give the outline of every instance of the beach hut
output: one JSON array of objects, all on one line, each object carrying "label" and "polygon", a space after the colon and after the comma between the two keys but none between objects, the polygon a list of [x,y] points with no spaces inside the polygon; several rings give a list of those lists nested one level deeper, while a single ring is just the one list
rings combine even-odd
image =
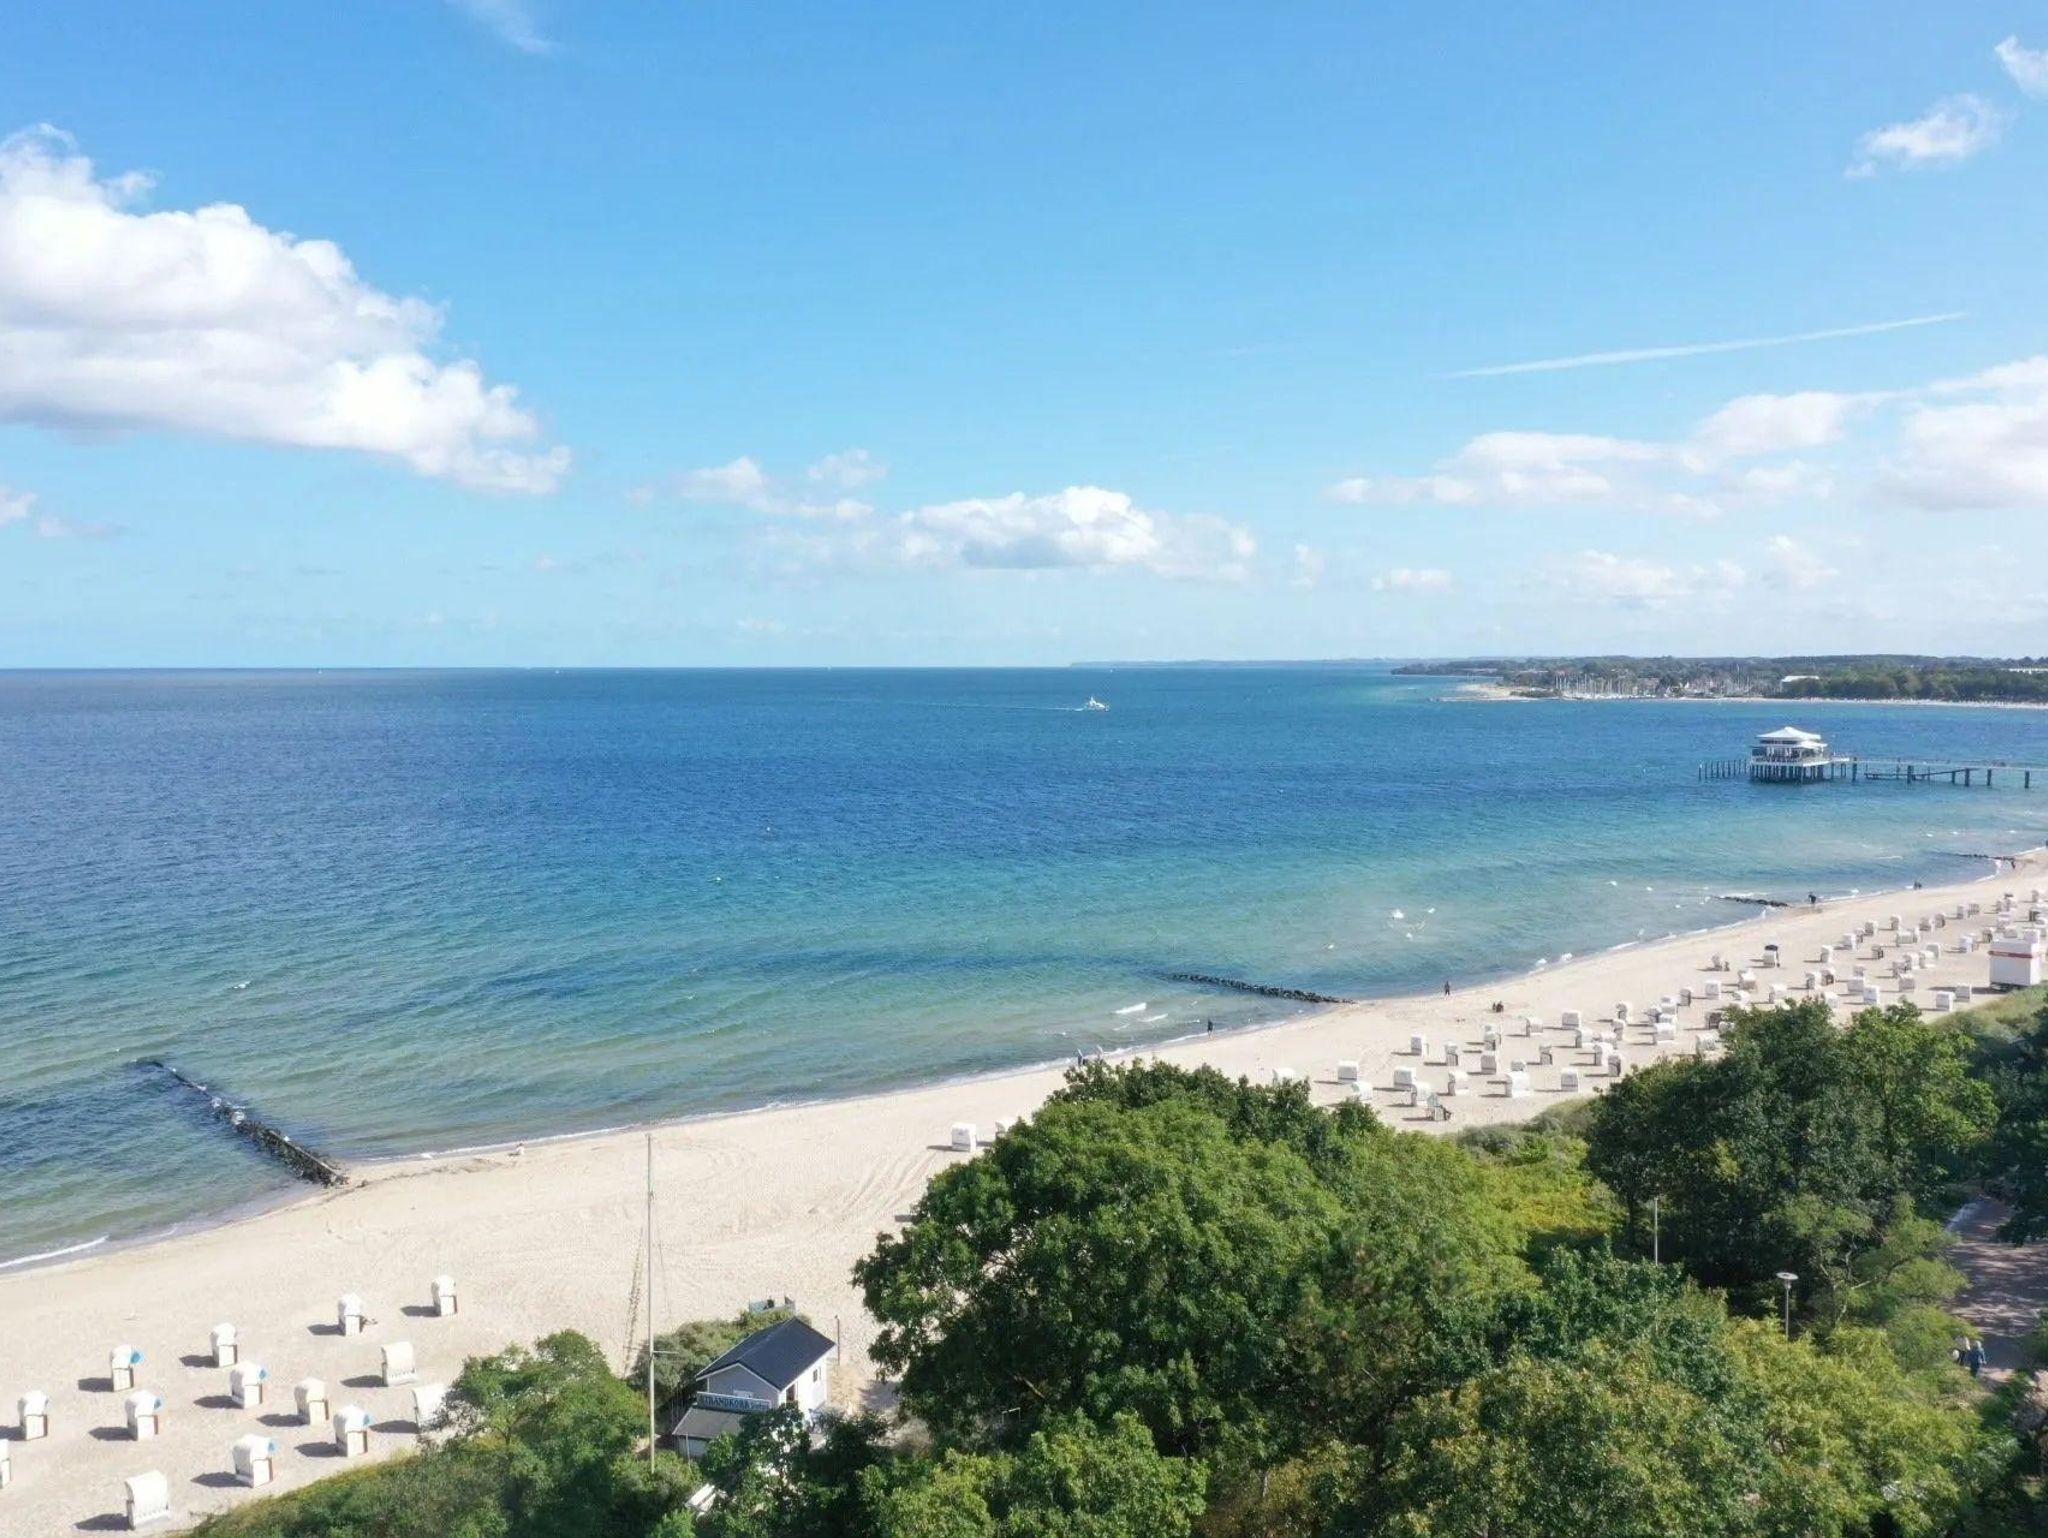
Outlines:
[{"label": "beach hut", "polygon": [[32,1390],[24,1393],[18,1398],[19,1439],[23,1441],[37,1440],[47,1437],[49,1432],[48,1397],[45,1392]]},{"label": "beach hut", "polygon": [[333,1415],[331,1423],[333,1436],[337,1450],[343,1458],[349,1458],[366,1455],[369,1451],[370,1417],[363,1409],[353,1405],[347,1405]]},{"label": "beach hut", "polygon": [[390,1387],[415,1382],[417,1377],[413,1347],[407,1342],[392,1342],[381,1349],[381,1373],[385,1386]]},{"label": "beach hut", "polygon": [[1357,1082],[1360,1077],[1360,1067],[1357,1060],[1340,1060],[1337,1064],[1337,1080],[1341,1083],[1348,1083]]},{"label": "beach hut", "polygon": [[327,1420],[331,1414],[327,1388],[323,1380],[310,1377],[301,1380],[294,1386],[294,1398],[298,1414],[303,1423],[309,1426],[318,1424]]},{"label": "beach hut", "polygon": [[115,1392],[125,1392],[135,1388],[135,1370],[144,1360],[143,1353],[130,1345],[122,1344],[114,1347],[109,1354],[109,1367],[110,1389]]},{"label": "beach hut", "polygon": [[950,1146],[955,1151],[972,1152],[975,1146],[976,1136],[976,1125],[968,1122],[953,1123],[950,1135]]},{"label": "beach hut", "polygon": [[1412,1088],[1416,1081],[1416,1073],[1414,1068],[1410,1066],[1398,1066],[1393,1069],[1393,1086],[1397,1089]]},{"label": "beach hut", "polygon": [[1559,1087],[1562,1092],[1572,1093],[1577,1092],[1580,1088],[1580,1075],[1577,1068],[1565,1068],[1560,1071],[1559,1078]]},{"label": "beach hut", "polygon": [[240,1363],[230,1370],[230,1393],[240,1408],[247,1409],[260,1408],[265,1401],[268,1378],[267,1370],[259,1364]]},{"label": "beach hut", "polygon": [[250,1433],[238,1439],[232,1445],[231,1452],[234,1474],[241,1483],[252,1488],[267,1485],[273,1481],[277,1448],[275,1442],[269,1438]]},{"label": "beach hut", "polygon": [[150,1390],[136,1390],[127,1395],[124,1400],[127,1427],[131,1437],[138,1441],[154,1438],[160,1433],[163,1400]]},{"label": "beach hut", "polygon": [[[455,1280],[452,1276],[441,1275],[432,1279],[431,1292],[435,1314],[444,1318],[459,1313],[459,1299]],[[998,1134],[1004,1129],[1004,1124],[998,1123]]]},{"label": "beach hut", "polygon": [[1511,1099],[1524,1098],[1528,1095],[1530,1086],[1528,1073],[1524,1072],[1510,1072],[1507,1081],[1507,1097]]},{"label": "beach hut", "polygon": [[2043,980],[2044,950],[2048,950],[2039,939],[2019,936],[2003,936],[1994,940],[1988,949],[1990,986],[2003,989],[2038,986]]},{"label": "beach hut", "polygon": [[1426,1056],[1428,1045],[1426,1035],[1419,1033],[1412,1033],[1409,1038],[1408,1049],[1411,1054],[1419,1058]]},{"label": "beach hut", "polygon": [[362,1333],[365,1323],[364,1306],[359,1296],[351,1293],[340,1296],[336,1306],[337,1322],[339,1333],[344,1336],[355,1336]]},{"label": "beach hut", "polygon": [[423,1434],[432,1428],[440,1418],[447,1390],[446,1385],[438,1383],[417,1385],[412,1391],[413,1415],[416,1430]]},{"label": "beach hut", "polygon": [[1568,1029],[1577,1029],[1582,1023],[1582,1012],[1577,1009],[1568,1009],[1562,1011],[1560,1015],[1560,1027]]},{"label": "beach hut", "polygon": [[214,1365],[219,1368],[233,1367],[239,1361],[239,1349],[236,1329],[231,1323],[216,1324],[210,1333],[210,1347]]},{"label": "beach hut", "polygon": [[153,1522],[170,1519],[169,1481],[162,1472],[151,1471],[124,1479],[124,1512],[128,1529],[137,1530]]}]

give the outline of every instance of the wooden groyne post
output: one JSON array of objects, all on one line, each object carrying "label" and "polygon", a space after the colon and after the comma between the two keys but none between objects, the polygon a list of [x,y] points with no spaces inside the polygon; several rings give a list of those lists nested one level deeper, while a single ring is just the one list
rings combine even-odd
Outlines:
[{"label": "wooden groyne post", "polygon": [[348,1176],[338,1167],[251,1113],[246,1106],[234,1103],[224,1095],[195,1080],[168,1063],[155,1059],[141,1059],[136,1066],[160,1072],[205,1099],[209,1112],[235,1132],[256,1144],[263,1152],[288,1167],[299,1178],[332,1188],[348,1185]]},{"label": "wooden groyne post", "polygon": [[1159,975],[1165,980],[1199,985],[1219,989],[1312,1004],[1343,1004],[1355,1002],[1349,999],[1321,994],[1306,990],[1258,983],[1215,975],[1170,970]]}]

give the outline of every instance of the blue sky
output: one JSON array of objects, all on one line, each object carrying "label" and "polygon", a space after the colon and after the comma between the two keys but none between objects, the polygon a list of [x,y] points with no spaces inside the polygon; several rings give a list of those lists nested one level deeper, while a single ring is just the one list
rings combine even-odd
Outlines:
[{"label": "blue sky", "polygon": [[[1094,657],[1311,656],[1526,650],[2039,650],[2048,552],[2048,0],[2009,4],[1165,4],[984,6],[364,0],[346,7],[189,3],[170,9],[76,0],[13,17],[0,71],[0,479],[0,664],[23,665],[1042,663]],[[1498,366],[1667,348],[1676,355],[1496,373]]]}]

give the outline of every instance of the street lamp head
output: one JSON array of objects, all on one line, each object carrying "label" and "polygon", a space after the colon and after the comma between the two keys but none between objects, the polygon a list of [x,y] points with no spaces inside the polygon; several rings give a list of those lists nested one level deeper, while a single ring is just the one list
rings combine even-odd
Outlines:
[{"label": "street lamp head", "polygon": [[1776,1279],[1789,1288],[1799,1280],[1796,1273],[1788,1271],[1781,1271],[1776,1274]]}]

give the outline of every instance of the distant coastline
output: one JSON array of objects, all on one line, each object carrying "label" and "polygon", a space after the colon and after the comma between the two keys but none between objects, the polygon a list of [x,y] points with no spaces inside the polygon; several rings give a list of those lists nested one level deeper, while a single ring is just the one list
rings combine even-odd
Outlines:
[{"label": "distant coastline", "polygon": [[1769,704],[1792,706],[1823,706],[1894,707],[2031,711],[2048,710],[2048,701],[1861,698],[1743,694],[1703,696],[1671,695],[1636,695],[1562,690],[1518,689],[1499,684],[1471,682],[1436,698],[1448,702],[1505,702],[1528,703],[1563,702],[1668,705]]}]

